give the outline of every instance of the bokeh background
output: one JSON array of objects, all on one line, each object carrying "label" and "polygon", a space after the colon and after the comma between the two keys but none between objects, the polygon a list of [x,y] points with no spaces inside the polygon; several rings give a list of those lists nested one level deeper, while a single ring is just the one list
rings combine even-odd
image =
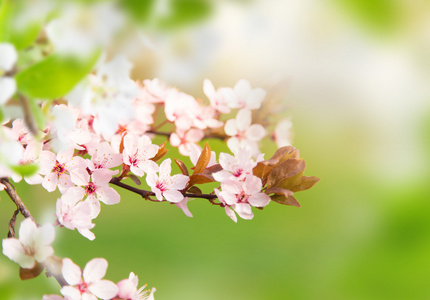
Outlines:
[{"label": "bokeh background", "polygon": [[[294,125],[294,144],[308,163],[305,175],[321,177],[321,181],[312,189],[296,196],[303,208],[287,207],[272,203],[262,211],[256,211],[253,221],[240,220],[236,225],[219,209],[201,199],[188,203],[194,218],[188,218],[175,205],[149,203],[126,191],[121,191],[121,204],[103,207],[94,230],[97,238],[92,243],[73,231],[58,229],[54,247],[58,256],[71,258],[82,267],[93,257],[104,257],[110,262],[106,278],[117,282],[133,271],[139,276],[140,283],[158,288],[154,298],[162,300],[311,299],[430,299],[430,89],[430,3],[424,0],[334,0],[162,1],[126,1],[122,3],[143,33],[133,46],[124,48],[135,63],[133,78],[140,79],[157,77],[189,93],[203,98],[202,81],[209,77],[216,86],[232,86],[241,78],[247,79],[256,87],[262,87],[281,102],[273,119],[290,116]],[[58,294],[58,284],[41,276],[26,282],[18,281],[18,266],[2,255],[0,259],[0,299],[39,300],[43,294]],[[52,220],[57,194],[49,194],[41,188],[17,184],[19,194],[38,220]],[[15,208],[3,191],[0,203],[0,227],[6,237],[8,221]],[[274,144],[264,143],[263,149],[268,158],[275,150]],[[225,146],[215,142],[210,146],[217,151],[227,151]]]}]

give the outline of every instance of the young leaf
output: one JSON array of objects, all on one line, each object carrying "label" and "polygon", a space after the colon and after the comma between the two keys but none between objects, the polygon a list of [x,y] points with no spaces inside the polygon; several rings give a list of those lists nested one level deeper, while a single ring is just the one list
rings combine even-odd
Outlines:
[{"label": "young leaf", "polygon": [[299,157],[299,151],[295,148],[291,146],[285,146],[280,148],[275,152],[275,153],[270,160],[273,160],[277,162],[277,163],[282,162],[286,160],[291,158],[298,159]]},{"label": "young leaf", "polygon": [[197,174],[202,173],[207,166],[210,160],[211,156],[211,150],[208,143],[206,143],[204,148],[201,153],[199,158],[194,169],[193,174]]},{"label": "young leaf", "polygon": [[137,185],[141,185],[141,181],[140,180],[136,175],[132,174],[128,174],[127,176]]},{"label": "young leaf", "polygon": [[[31,21],[23,20],[21,16],[26,4],[26,0],[3,0],[0,4],[0,42],[7,42],[13,44],[17,50],[21,50],[30,46],[37,38],[42,28],[44,15],[39,15]],[[21,20],[18,24],[17,20]]]},{"label": "young leaf", "polygon": [[92,69],[97,61],[101,53],[98,52],[85,59],[81,59],[61,56],[62,55],[54,54],[48,56],[39,62],[18,73],[15,77],[19,91],[31,98],[48,99],[53,99],[62,97],[72,90],[75,85],[79,83]]},{"label": "young leaf", "polygon": [[291,191],[296,192],[307,190],[311,188],[320,180],[318,177],[312,176],[313,177],[302,176],[299,184],[298,184],[290,189]]},{"label": "young leaf", "polygon": [[278,186],[281,187],[279,184],[282,182],[285,183],[285,180],[289,178],[297,175],[304,172],[305,168],[305,163],[303,159],[295,159],[291,158],[277,165],[269,172],[267,182],[267,187],[269,188]]},{"label": "young leaf", "polygon": [[25,269],[21,267],[20,267],[19,271],[19,275],[21,280],[26,280],[34,278],[40,275],[43,270],[44,270],[44,266],[43,265],[36,262],[35,266],[33,268],[29,269]]},{"label": "young leaf", "polygon": [[169,149],[165,149],[165,146],[167,142],[164,142],[159,148],[159,149],[156,155],[152,158],[150,159],[153,160],[155,162],[159,161],[159,160],[167,154],[168,150]]},{"label": "young leaf", "polygon": [[269,195],[270,194],[282,195],[283,196],[288,197],[293,195],[293,192],[289,190],[284,189],[276,187],[274,187],[266,190],[265,193]]},{"label": "young leaf", "polygon": [[258,162],[257,166],[253,168],[253,175],[259,177],[262,181],[263,186],[265,185],[267,181],[267,177],[269,173],[273,168],[275,165],[274,161],[270,160],[265,161],[259,162]]},{"label": "young leaf", "polygon": [[203,184],[212,182],[216,182],[215,181],[212,176],[207,175],[203,174],[199,173],[201,174],[194,174],[191,176],[189,181],[188,186],[192,186],[196,184]]},{"label": "young leaf", "polygon": [[189,174],[188,170],[186,166],[182,161],[178,159],[174,159],[174,160],[180,169],[180,170],[183,175],[189,176]]},{"label": "young leaf", "polygon": [[196,194],[201,195],[202,193],[202,191],[197,187],[196,186],[192,186],[191,188],[187,190],[187,193]]},{"label": "young leaf", "polygon": [[297,207],[301,207],[297,200],[292,196],[285,197],[284,195],[280,195],[274,194],[276,195],[271,196],[271,200],[280,204],[287,205],[289,205]]},{"label": "young leaf", "polygon": [[213,173],[218,172],[224,169],[222,167],[220,164],[216,164],[209,167],[205,168],[202,174],[208,175],[212,175]]}]

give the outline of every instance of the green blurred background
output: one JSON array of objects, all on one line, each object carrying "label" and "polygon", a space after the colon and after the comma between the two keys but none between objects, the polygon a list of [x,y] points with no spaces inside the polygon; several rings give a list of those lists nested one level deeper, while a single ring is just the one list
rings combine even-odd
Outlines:
[{"label": "green blurred background", "polygon": [[[281,99],[273,118],[291,115],[294,125],[294,144],[308,164],[305,175],[321,177],[321,181],[312,189],[296,195],[303,208],[287,207],[272,203],[262,211],[256,210],[253,221],[240,220],[235,225],[222,210],[202,200],[190,201],[189,208],[195,217],[189,219],[175,205],[149,203],[126,191],[121,191],[121,204],[113,206],[103,205],[101,214],[95,221],[96,241],[90,242],[74,231],[58,228],[54,249],[59,257],[69,257],[82,267],[93,257],[104,257],[110,262],[106,278],[116,282],[127,277],[131,270],[139,276],[139,285],[146,283],[157,288],[155,299],[226,299],[430,299],[430,199],[429,195],[430,111],[429,99],[430,51],[430,14],[428,1],[363,0],[291,1],[272,0],[268,1],[198,1],[201,11],[193,15],[191,7],[145,32],[151,42],[135,53],[133,76],[140,79],[157,77],[203,99],[202,80],[209,77],[216,86],[232,86],[241,78],[249,79],[256,86],[264,87]],[[0,255],[0,299],[39,300],[43,294],[59,294],[58,284],[41,276],[26,282],[19,281],[17,265]],[[21,183],[16,187],[37,220],[53,220],[55,203],[58,193],[49,194],[40,187],[29,187]],[[0,204],[0,225],[6,237],[7,224],[15,208],[3,191]],[[276,149],[266,142],[263,148],[267,159]],[[212,143],[213,151],[228,151],[224,145]],[[131,8],[146,2],[126,1]]]}]

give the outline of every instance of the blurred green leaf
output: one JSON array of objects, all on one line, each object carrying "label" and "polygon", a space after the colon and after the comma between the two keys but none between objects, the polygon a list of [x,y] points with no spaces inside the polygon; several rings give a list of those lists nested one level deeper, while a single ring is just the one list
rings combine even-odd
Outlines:
[{"label": "blurred green leaf", "polygon": [[398,1],[386,0],[337,0],[349,13],[353,15],[365,26],[377,33],[379,32],[386,33],[396,29],[401,19],[400,9]]},{"label": "blurred green leaf", "polygon": [[36,174],[39,168],[38,164],[26,164],[28,165],[24,165],[12,166],[11,169],[22,176],[30,176]]},{"label": "blurred green leaf", "polygon": [[43,60],[20,72],[15,76],[18,86],[18,90],[31,98],[51,99],[61,97],[68,93],[81,79],[91,71],[97,60],[100,54],[99,52],[86,59],[69,58],[56,54],[50,55]]},{"label": "blurred green leaf", "polygon": [[[5,0],[1,2],[0,13],[0,42],[8,42],[14,44],[18,50],[27,48],[29,46],[36,40],[42,28],[44,16],[39,16],[39,18],[31,21],[26,24],[22,24],[22,18],[20,15],[25,4],[24,1],[17,1]],[[17,20],[21,20],[18,24]]]},{"label": "blurred green leaf", "polygon": [[123,7],[130,15],[133,19],[139,23],[143,23],[148,20],[154,4],[154,0],[124,0],[119,3],[123,6]]},{"label": "blurred green leaf", "polygon": [[212,10],[212,7],[209,1],[203,0],[172,0],[170,3],[170,15],[162,18],[157,22],[159,26],[164,29],[172,29],[193,23],[203,20],[209,16]]}]

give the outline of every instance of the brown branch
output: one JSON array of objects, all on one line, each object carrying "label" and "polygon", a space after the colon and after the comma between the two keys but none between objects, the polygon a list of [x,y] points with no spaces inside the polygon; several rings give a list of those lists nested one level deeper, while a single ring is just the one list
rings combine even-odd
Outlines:
[{"label": "brown branch", "polygon": [[4,185],[6,193],[8,194],[12,201],[16,204],[17,208],[20,212],[25,218],[30,218],[34,221],[35,221],[29,210],[26,207],[18,195],[13,185],[9,182],[8,178],[0,178],[0,183]]},{"label": "brown branch", "polygon": [[[148,191],[136,188],[120,181],[121,180],[117,177],[113,177],[110,181],[110,183],[130,191],[140,195],[145,199],[148,200],[155,202],[161,202],[158,200],[152,199],[149,197],[154,196],[155,196],[155,193]],[[216,195],[210,194],[204,194],[186,193],[182,193],[184,197],[196,198],[200,198],[209,200],[212,204],[217,204],[212,201],[218,198]],[[165,201],[167,200],[163,200],[161,201]]]},{"label": "brown branch", "polygon": [[150,131],[146,131],[146,133],[154,134],[168,137],[169,139],[171,134],[172,133],[165,132],[154,130],[148,130]]},{"label": "brown branch", "polygon": [[15,228],[16,218],[19,212],[19,209],[16,209],[10,221],[9,222],[9,227],[8,238],[14,238],[15,236]]}]

